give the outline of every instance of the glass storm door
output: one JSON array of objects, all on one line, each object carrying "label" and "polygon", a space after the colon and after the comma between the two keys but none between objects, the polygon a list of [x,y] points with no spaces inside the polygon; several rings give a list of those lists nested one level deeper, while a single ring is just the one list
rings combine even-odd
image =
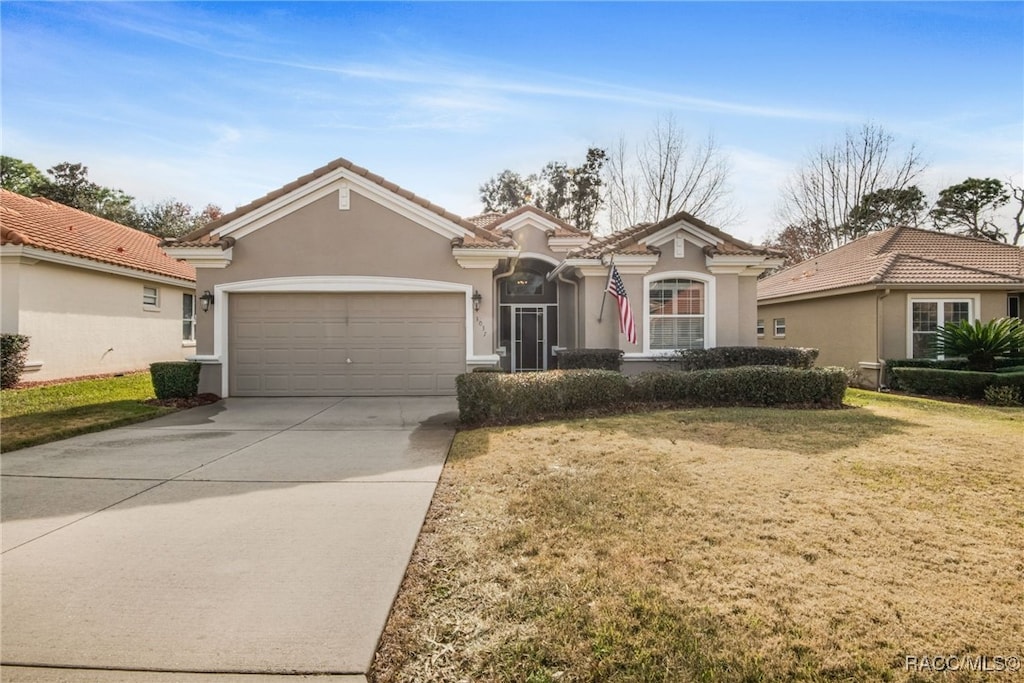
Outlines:
[{"label": "glass storm door", "polygon": [[534,371],[547,369],[546,337],[546,306],[530,306],[520,305],[512,307],[513,326],[512,365],[513,372],[524,371]]}]

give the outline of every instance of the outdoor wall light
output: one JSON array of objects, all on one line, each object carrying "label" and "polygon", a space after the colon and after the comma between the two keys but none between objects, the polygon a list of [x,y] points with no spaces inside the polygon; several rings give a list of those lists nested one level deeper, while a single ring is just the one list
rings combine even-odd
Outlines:
[{"label": "outdoor wall light", "polygon": [[482,296],[480,292],[474,289],[474,293],[471,298],[473,303],[473,307],[474,311],[479,311],[482,300]]},{"label": "outdoor wall light", "polygon": [[207,312],[214,301],[214,296],[209,290],[205,290],[199,298],[200,304],[203,312]]}]

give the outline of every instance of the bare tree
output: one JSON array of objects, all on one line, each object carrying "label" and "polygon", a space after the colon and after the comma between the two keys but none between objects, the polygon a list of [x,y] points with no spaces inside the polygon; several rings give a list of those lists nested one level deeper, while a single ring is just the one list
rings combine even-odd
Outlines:
[{"label": "bare tree", "polygon": [[901,156],[894,148],[896,138],[879,125],[866,124],[858,130],[847,130],[843,138],[830,146],[823,146],[809,156],[804,166],[789,179],[784,187],[778,215],[781,223],[787,226],[812,226],[826,234],[828,249],[840,246],[851,239],[848,228],[851,213],[866,195],[884,189],[898,191],[907,188],[926,168],[918,149],[913,145]]},{"label": "bare tree", "polygon": [[710,133],[703,141],[693,142],[670,115],[658,120],[643,142],[630,153],[627,143],[622,138],[609,155],[607,171],[609,222],[612,230],[618,230],[643,222],[656,222],[681,211],[686,211],[706,221],[723,225],[736,219],[736,210],[728,204],[730,190],[728,181],[731,170],[728,158]]},{"label": "bare tree", "polygon": [[646,206],[640,174],[633,173],[627,152],[627,144],[624,137],[620,137],[616,146],[610,149],[606,165],[607,183],[608,187],[607,202],[610,225],[612,232],[627,228],[645,221]]},{"label": "bare tree", "polygon": [[1012,205],[1016,210],[1012,217],[1014,224],[1014,231],[1012,237],[1008,242],[1014,245],[1019,245],[1022,236],[1024,236],[1024,185],[1016,183],[1011,178],[1006,184],[1011,191],[1013,203]]},{"label": "bare tree", "polygon": [[830,249],[830,234],[819,225],[811,224],[809,225],[789,225],[777,232],[768,234],[764,239],[765,246],[780,250],[786,254],[782,267],[784,268],[809,259]]}]

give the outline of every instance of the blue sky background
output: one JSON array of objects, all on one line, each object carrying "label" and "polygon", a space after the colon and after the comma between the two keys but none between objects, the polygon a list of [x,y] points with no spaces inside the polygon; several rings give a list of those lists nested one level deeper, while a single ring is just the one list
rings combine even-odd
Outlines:
[{"label": "blue sky background", "polygon": [[481,211],[476,188],[505,167],[528,174],[552,159],[580,163],[588,146],[612,146],[620,135],[639,143],[658,117],[670,114],[696,139],[712,132],[731,157],[733,197],[743,216],[726,228],[738,237],[757,241],[777,225],[774,215],[780,185],[809,152],[870,120],[896,135],[900,149],[916,143],[931,166],[920,184],[929,195],[970,175],[1022,179],[1024,170],[1024,3],[382,3],[56,3],[2,2],[2,152],[46,168],[62,160],[87,163],[92,180],[123,189],[145,202],[174,197],[198,206],[212,201],[230,210],[342,156],[464,216]]}]

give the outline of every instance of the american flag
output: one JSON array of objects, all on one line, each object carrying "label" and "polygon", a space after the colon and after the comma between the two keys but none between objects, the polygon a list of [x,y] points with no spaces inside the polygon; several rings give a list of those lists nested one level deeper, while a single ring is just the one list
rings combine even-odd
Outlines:
[{"label": "american flag", "polygon": [[611,294],[616,299],[618,306],[620,328],[620,332],[626,335],[629,342],[635,345],[637,342],[637,335],[633,315],[624,284],[620,275],[614,265],[612,265],[607,288],[607,292]]}]

